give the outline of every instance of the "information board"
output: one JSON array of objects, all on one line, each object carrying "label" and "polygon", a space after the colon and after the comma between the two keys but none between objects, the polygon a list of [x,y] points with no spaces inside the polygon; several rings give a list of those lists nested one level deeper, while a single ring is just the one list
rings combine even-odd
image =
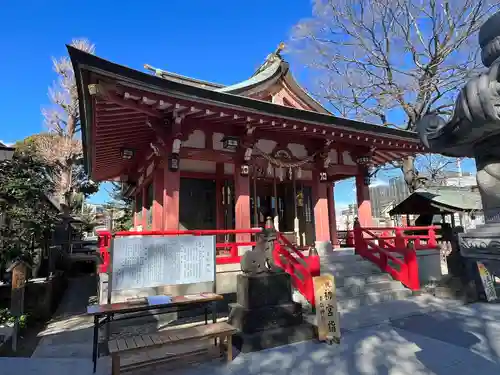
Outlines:
[{"label": "information board", "polygon": [[184,284],[211,282],[215,282],[215,269],[216,241],[215,236],[139,236],[126,236],[114,238],[112,245],[112,290],[122,290]]}]

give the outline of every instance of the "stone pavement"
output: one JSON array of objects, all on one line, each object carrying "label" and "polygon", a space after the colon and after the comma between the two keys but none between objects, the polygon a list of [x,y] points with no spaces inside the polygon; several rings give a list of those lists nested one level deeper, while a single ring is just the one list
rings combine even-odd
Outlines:
[{"label": "stone pavement", "polygon": [[[284,375],[291,374],[303,375],[307,373],[335,375],[448,375],[481,375],[500,374],[500,304],[475,304],[466,306],[424,295],[406,300],[384,303],[384,307],[366,306],[361,310],[342,316],[343,335],[341,345],[330,345],[307,342],[245,355],[239,354],[231,364],[216,362],[171,371],[161,366],[130,372],[131,375],[258,375]],[[0,358],[0,375],[48,375],[59,374],[92,375],[91,349],[92,345],[92,332],[90,320],[82,314],[94,287],[92,278],[72,280],[59,310],[44,332],[43,337],[31,358]],[[103,357],[99,359],[97,375],[110,375],[110,357]]]},{"label": "stone pavement", "polygon": [[44,331],[40,332],[41,339],[31,358],[91,358],[92,351],[93,323],[92,318],[85,315],[87,305],[91,303],[96,297],[97,283],[95,276],[85,276],[71,279],[70,279],[64,296],[56,312]]}]

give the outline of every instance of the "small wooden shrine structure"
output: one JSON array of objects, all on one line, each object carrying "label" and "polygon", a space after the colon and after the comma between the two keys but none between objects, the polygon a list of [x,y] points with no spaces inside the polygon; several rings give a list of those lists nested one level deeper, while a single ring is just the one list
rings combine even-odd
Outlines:
[{"label": "small wooden shrine structure", "polygon": [[[282,58],[282,45],[271,54],[250,78],[234,85],[226,86],[182,76],[146,65],[146,73],[119,65],[68,46],[78,84],[85,166],[95,181],[113,180],[125,183],[127,194],[136,198],[134,227],[140,230],[217,229],[247,229],[261,225],[267,216],[271,216],[277,229],[288,234],[299,247],[315,244],[320,247],[338,245],[335,214],[334,185],[336,181],[355,176],[359,219],[362,226],[371,226],[371,211],[368,188],[370,168],[423,151],[416,133],[335,117],[301,88],[292,76],[288,63]],[[250,234],[238,234],[237,241],[249,241]]]}]

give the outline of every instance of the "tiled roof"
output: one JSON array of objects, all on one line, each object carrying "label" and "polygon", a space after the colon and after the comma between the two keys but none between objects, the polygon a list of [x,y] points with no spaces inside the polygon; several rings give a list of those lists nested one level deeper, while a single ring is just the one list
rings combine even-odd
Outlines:
[{"label": "tiled roof", "polygon": [[422,188],[417,190],[390,211],[390,215],[401,214],[422,214],[455,212],[468,211],[482,211],[482,203],[480,195],[478,191],[473,190],[469,187],[444,186],[434,187]]}]

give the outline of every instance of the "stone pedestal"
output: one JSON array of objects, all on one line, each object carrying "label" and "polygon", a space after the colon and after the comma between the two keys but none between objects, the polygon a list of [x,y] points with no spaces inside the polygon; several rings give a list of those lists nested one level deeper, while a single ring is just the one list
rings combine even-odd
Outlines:
[{"label": "stone pedestal", "polygon": [[316,241],[315,243],[315,247],[319,256],[325,256],[329,255],[333,253],[333,246],[331,242],[327,241]]},{"label": "stone pedestal", "polygon": [[485,294],[476,263],[476,261],[482,262],[491,274],[500,278],[500,223],[487,223],[467,232],[459,235],[459,240],[460,254],[465,259],[466,265],[465,265],[468,281],[474,285],[478,296],[483,299]]},{"label": "stone pedestal", "polygon": [[265,273],[254,275],[242,274],[237,277],[237,303],[230,305],[230,313],[228,322],[240,331],[233,338],[233,345],[242,352],[251,352],[315,338],[315,327],[303,320],[302,305],[292,301],[292,291],[290,275],[281,271],[277,273]]}]

